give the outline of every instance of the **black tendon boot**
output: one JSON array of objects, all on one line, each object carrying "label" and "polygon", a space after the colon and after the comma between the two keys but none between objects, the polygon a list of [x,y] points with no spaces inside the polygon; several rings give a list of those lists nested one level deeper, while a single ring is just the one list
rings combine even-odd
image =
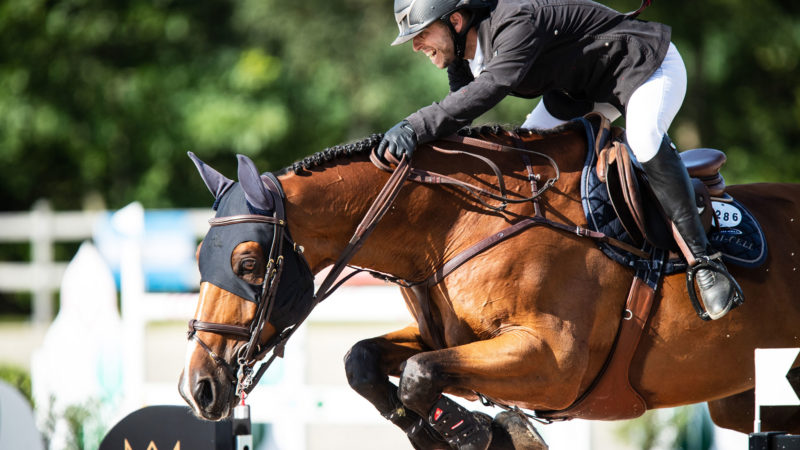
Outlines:
[{"label": "black tendon boot", "polygon": [[491,425],[492,419],[487,415],[469,411],[442,394],[431,409],[428,418],[428,422],[453,448],[461,450],[487,450],[492,439]]},{"label": "black tendon boot", "polygon": [[675,236],[681,250],[690,266],[688,280],[695,278],[700,291],[700,296],[706,311],[700,318],[713,320],[723,317],[735,304],[741,303],[740,290],[722,262],[720,252],[709,254],[710,247],[694,201],[693,189],[686,169],[680,157],[665,134],[657,154],[648,161],[641,163],[650,184],[663,209],[674,225]]},{"label": "black tendon boot", "polygon": [[383,416],[402,429],[406,434],[414,449],[419,450],[448,449],[450,446],[425,420],[414,412],[407,409],[398,402],[394,409]]}]

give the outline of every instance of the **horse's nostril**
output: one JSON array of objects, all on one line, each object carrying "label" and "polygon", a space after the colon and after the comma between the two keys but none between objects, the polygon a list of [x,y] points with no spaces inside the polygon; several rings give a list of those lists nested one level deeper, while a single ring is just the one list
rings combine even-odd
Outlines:
[{"label": "horse's nostril", "polygon": [[195,391],[195,399],[201,408],[206,409],[213,404],[214,400],[214,394],[213,385],[209,379],[202,379],[196,384]]}]

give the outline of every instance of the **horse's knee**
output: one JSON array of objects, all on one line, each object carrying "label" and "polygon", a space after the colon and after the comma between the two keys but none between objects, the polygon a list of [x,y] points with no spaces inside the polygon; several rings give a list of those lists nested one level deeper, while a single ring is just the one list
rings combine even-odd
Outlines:
[{"label": "horse's knee", "polygon": [[380,355],[379,350],[371,339],[367,339],[356,343],[347,353],[344,358],[345,369],[348,382],[351,387],[357,392],[362,393],[370,391],[382,380],[386,377],[385,374],[380,373]]},{"label": "horse's knee", "polygon": [[402,404],[426,418],[431,407],[443,390],[443,375],[439,369],[438,365],[422,355],[417,355],[407,359],[400,378],[398,395]]}]

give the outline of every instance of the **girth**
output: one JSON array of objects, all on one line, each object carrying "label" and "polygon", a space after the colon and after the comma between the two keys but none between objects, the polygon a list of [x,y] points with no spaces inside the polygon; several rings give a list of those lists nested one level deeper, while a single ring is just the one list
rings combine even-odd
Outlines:
[{"label": "girth", "polygon": [[[499,151],[513,151],[521,154],[528,170],[532,193],[529,198],[510,198],[506,195],[501,172],[491,160],[473,153],[445,149],[432,145],[434,151],[463,154],[478,158],[490,166],[498,178],[499,194],[444,175],[411,168],[406,159],[398,161],[386,154],[394,168],[380,161],[373,151],[370,158],[376,166],[393,173],[356,229],[355,233],[314,296],[314,304],[321,302],[352,276],[363,271],[411,289],[417,295],[424,314],[419,322],[420,332],[427,328],[437,347],[445,348],[444,339],[433,324],[428,291],[461,265],[487,249],[532,226],[542,225],[615,246],[639,256],[647,256],[646,252],[599,232],[578,226],[559,223],[544,217],[537,199],[557,182],[559,172],[554,160],[548,156],[531,150],[517,148],[471,138],[458,136],[444,139],[474,147]],[[475,244],[445,264],[427,279],[417,282],[411,282],[367,269],[358,269],[342,280],[336,280],[394,201],[407,178],[422,183],[452,185],[463,189],[491,209],[502,210],[510,203],[533,201],[535,215],[521,220]],[[307,317],[308,313],[293,326],[277,334],[262,349],[258,344],[258,337],[271,312],[270,298],[274,297],[282,267],[281,257],[273,258],[275,248],[270,249],[270,261],[272,265],[268,267],[256,316],[249,327],[212,323],[194,320],[189,322],[189,338],[197,341],[237,384],[237,394],[249,393],[275,357],[281,357],[287,341]],[[197,335],[197,331],[207,331],[249,341],[238,350],[239,373],[232,377],[233,368],[206,345]],[[275,236],[281,235],[277,242],[282,243],[284,239],[285,217],[281,216],[271,220],[259,215],[243,215],[212,219],[211,226],[222,226],[251,220],[271,224],[276,228]],[[540,190],[537,183],[538,176],[533,173],[528,155],[546,158],[554,169],[556,176],[546,181]],[[271,351],[272,355],[254,374],[252,365]],[[609,134],[606,128],[598,132],[596,144],[604,143]],[[269,178],[270,192],[281,189],[277,179]],[[499,205],[489,205],[479,197],[484,196],[500,201]],[[282,200],[278,195],[277,203],[283,213]],[[579,119],[589,128],[589,120]],[[591,135],[589,143],[596,138]]]},{"label": "girth", "polygon": [[[651,312],[652,304],[665,267],[666,252],[649,248],[645,251],[609,237],[605,234],[578,226],[567,225],[545,218],[539,206],[538,197],[544,190],[537,190],[536,175],[532,173],[530,162],[524,158],[528,170],[533,195],[528,201],[533,201],[535,214],[516,223],[476,243],[446,262],[425,280],[417,282],[400,281],[400,285],[410,289],[421,309],[418,323],[421,334],[430,336],[436,348],[447,347],[444,337],[434,321],[429,290],[470,259],[503,241],[533,226],[541,225],[619,247],[649,263],[638,265],[622,315],[617,336],[603,367],[590,386],[572,406],[560,411],[538,411],[524,414],[535,420],[548,423],[557,420],[567,420],[572,418],[619,419],[638,417],[646,411],[646,405],[641,396],[630,384],[628,370]],[[589,142],[602,148],[611,137],[608,121],[603,121],[595,136],[590,136]],[[476,392],[483,403],[521,412],[518,408],[509,406]],[[477,140],[464,142],[477,147],[496,149],[500,145]],[[586,118],[580,119],[590,131],[590,123]],[[553,184],[554,180],[548,180],[547,187]],[[503,149],[518,150],[507,147]]]}]

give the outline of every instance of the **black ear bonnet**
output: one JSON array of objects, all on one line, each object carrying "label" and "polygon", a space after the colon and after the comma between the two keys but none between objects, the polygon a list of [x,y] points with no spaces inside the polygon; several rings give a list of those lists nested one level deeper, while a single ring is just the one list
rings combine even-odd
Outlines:
[{"label": "black ear bonnet", "polygon": [[[202,282],[207,282],[249,301],[260,303],[264,286],[247,283],[235,274],[231,265],[231,255],[236,246],[243,242],[254,241],[258,243],[265,253],[263,257],[276,259],[278,255],[266,255],[272,247],[275,225],[266,223],[247,222],[220,226],[211,226],[203,242],[199,255],[199,266]],[[295,324],[305,317],[313,306],[314,278],[303,255],[297,252],[287,229],[282,247],[283,263],[283,270],[280,277],[269,322],[279,331]],[[217,211],[216,218],[247,214],[258,214],[273,217],[276,208],[283,214],[283,193],[277,179],[270,173],[264,175],[279,192],[272,189],[264,190],[264,194],[272,196],[266,204],[274,205],[272,210],[265,210],[254,207],[247,199],[262,194],[250,192],[246,194],[241,183],[230,183],[222,189],[209,188],[222,194],[215,203]]]}]

